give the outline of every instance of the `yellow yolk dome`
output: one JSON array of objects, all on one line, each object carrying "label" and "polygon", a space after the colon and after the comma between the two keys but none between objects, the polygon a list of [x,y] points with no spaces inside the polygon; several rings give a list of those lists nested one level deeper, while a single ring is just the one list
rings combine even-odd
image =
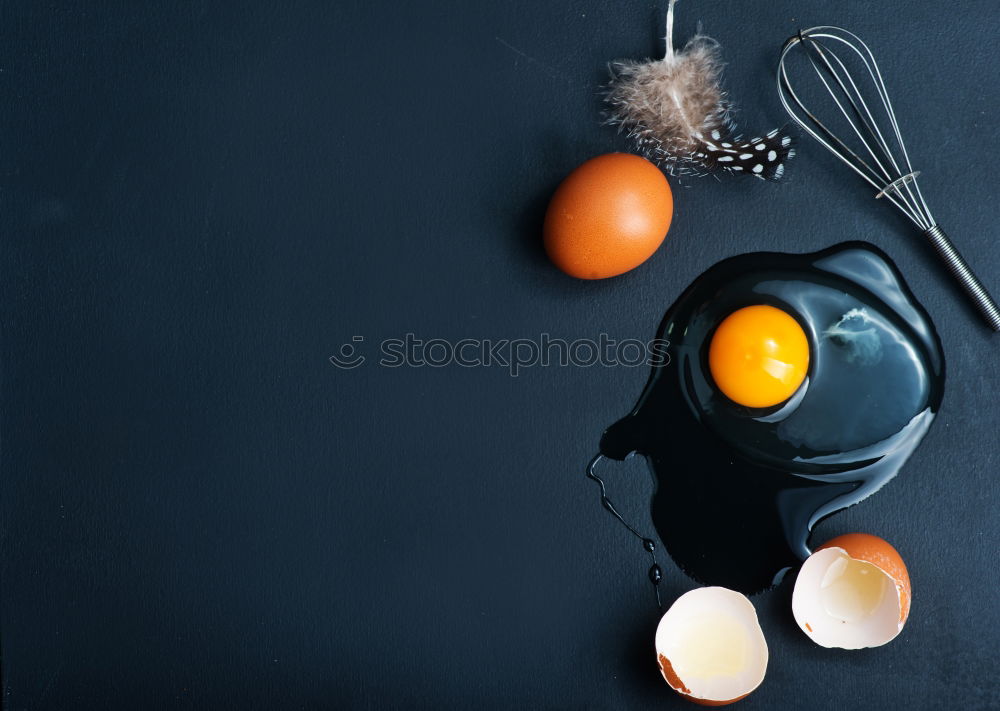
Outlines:
[{"label": "yellow yolk dome", "polygon": [[807,374],[810,356],[808,338],[799,323],[785,311],[769,305],[754,305],[739,309],[728,316],[718,327],[711,341],[709,353],[710,372],[717,386],[730,399],[740,405],[759,408],[774,406],[787,400],[801,385]]}]

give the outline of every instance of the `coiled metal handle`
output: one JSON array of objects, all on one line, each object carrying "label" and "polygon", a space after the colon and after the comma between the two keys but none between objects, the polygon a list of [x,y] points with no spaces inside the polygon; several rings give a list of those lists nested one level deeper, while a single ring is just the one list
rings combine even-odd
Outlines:
[{"label": "coiled metal handle", "polygon": [[1000,331],[1000,308],[981,282],[974,274],[969,266],[939,225],[935,224],[923,233],[933,246],[952,275],[957,279],[982,315],[994,331]]}]

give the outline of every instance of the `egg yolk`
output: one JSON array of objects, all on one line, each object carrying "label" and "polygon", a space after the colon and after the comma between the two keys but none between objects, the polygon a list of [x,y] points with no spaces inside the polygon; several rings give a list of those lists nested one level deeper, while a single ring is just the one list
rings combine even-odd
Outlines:
[{"label": "egg yolk", "polygon": [[809,346],[807,337],[799,323],[785,311],[768,305],[754,305],[734,311],[718,327],[711,341],[709,353],[710,372],[716,384],[728,398],[740,405],[757,408],[774,406],[788,399],[799,388],[807,373],[809,362]]}]

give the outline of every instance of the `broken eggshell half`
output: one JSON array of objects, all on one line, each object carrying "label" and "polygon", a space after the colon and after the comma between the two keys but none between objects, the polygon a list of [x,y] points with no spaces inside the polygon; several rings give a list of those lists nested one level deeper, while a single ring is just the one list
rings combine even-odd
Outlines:
[{"label": "broken eggshell half", "polygon": [[901,631],[909,614],[911,594],[909,575],[900,554],[885,540],[869,534],[854,533],[836,537],[817,549],[802,565],[793,589],[792,609],[797,625],[817,644],[829,648],[858,649],[883,645],[895,638]]},{"label": "broken eggshell half", "polygon": [[679,597],[662,617],[656,631],[655,644],[660,671],[667,683],[678,693],[701,705],[720,706],[735,702],[754,691],[764,679],[768,660],[768,649],[752,603],[743,594],[721,587],[705,587],[692,590]]}]

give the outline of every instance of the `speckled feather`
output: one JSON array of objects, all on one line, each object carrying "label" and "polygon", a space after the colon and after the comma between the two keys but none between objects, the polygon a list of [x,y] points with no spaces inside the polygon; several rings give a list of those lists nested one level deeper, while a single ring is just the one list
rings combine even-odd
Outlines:
[{"label": "speckled feather", "polygon": [[751,175],[768,181],[783,178],[786,160],[794,156],[792,138],[776,129],[761,137],[745,140],[736,134],[732,117],[732,104],[721,86],[722,61],[720,45],[712,38],[699,34],[692,38],[682,50],[674,52],[671,41],[673,4],[677,0],[671,0],[667,20],[667,52],[663,59],[646,61],[620,60],[610,63],[611,78],[604,97],[610,108],[608,121],[627,134],[645,156],[658,163],[672,175],[704,175],[719,172]]}]

